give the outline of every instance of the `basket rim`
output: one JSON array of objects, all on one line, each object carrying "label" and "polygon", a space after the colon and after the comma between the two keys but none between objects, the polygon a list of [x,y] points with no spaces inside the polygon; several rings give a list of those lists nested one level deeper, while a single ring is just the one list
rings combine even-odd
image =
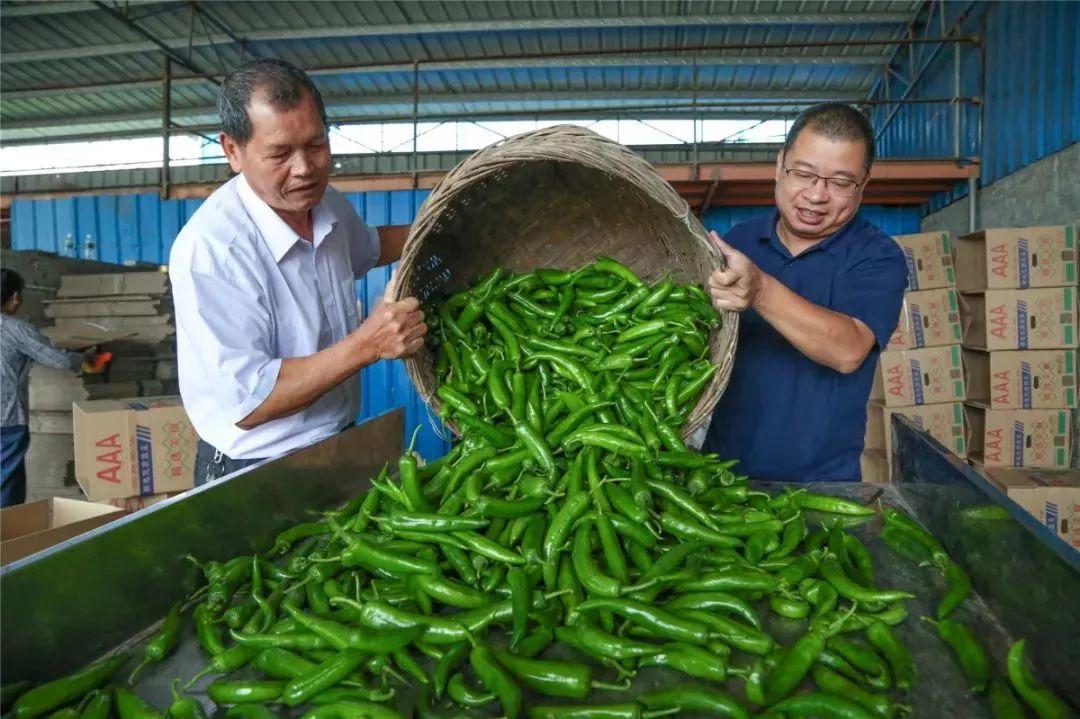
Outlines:
[{"label": "basket rim", "polygon": [[[565,162],[578,164],[613,175],[641,189],[653,200],[666,208],[679,221],[714,269],[723,268],[726,264],[722,255],[688,204],[666,180],[642,157],[624,145],[586,128],[574,125],[556,125],[501,139],[471,154],[449,172],[423,202],[411,225],[404,245],[397,275],[392,284],[392,300],[399,301],[408,296],[412,270],[427,239],[436,229],[438,219],[458,195],[502,169],[526,162]],[[731,338],[717,347],[720,357],[710,356],[710,361],[719,366],[683,426],[683,434],[687,439],[708,421],[731,376],[738,337],[739,313],[725,309],[721,314],[722,323],[710,339],[710,345],[726,336]],[[415,388],[427,405],[438,414],[442,404],[433,391],[426,390],[418,360],[413,356],[404,359],[406,370]],[[461,431],[447,420],[447,425],[459,436]]]}]

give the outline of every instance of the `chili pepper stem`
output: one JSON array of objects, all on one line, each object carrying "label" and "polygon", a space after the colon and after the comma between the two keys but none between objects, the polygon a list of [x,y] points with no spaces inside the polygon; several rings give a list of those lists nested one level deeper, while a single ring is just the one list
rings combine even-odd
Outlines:
[{"label": "chili pepper stem", "polygon": [[423,425],[418,425],[415,429],[411,437],[410,442],[406,451],[406,454],[412,454],[419,432]]},{"label": "chili pepper stem", "polygon": [[630,677],[627,677],[624,681],[617,684],[608,683],[596,681],[591,682],[591,688],[602,690],[617,691],[628,691],[632,685],[632,681]]},{"label": "chili pepper stem", "polygon": [[133,686],[135,682],[137,676],[147,665],[151,663],[151,660],[145,659],[138,664],[132,672],[128,679],[128,684]]},{"label": "chili pepper stem", "polygon": [[670,707],[670,708],[647,711],[643,711],[641,714],[642,719],[655,719],[659,717],[669,716],[677,713],[681,711],[681,707]]}]

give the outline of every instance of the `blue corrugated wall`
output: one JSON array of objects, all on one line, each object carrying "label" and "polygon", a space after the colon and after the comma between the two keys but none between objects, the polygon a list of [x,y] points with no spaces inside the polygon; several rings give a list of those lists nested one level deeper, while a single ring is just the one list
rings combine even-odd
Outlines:
[{"label": "blue corrugated wall", "polygon": [[[978,49],[970,44],[961,45],[961,93],[965,96],[984,96],[980,180],[984,186],[1080,140],[1080,75],[1075,69],[1080,52],[1080,2],[974,2],[959,32],[985,38],[985,88],[980,88],[981,63]],[[953,155],[953,108],[949,105],[903,105],[879,139],[879,154],[884,157],[929,157]],[[953,97],[954,87],[954,48],[943,47],[910,96],[916,98]],[[979,117],[977,108],[965,104],[962,117],[961,155],[979,155]],[[928,208],[931,212],[967,194],[966,185],[934,198]],[[970,3],[957,0],[946,1],[946,25],[951,26]],[[874,127],[881,128],[892,109],[887,105],[874,110]],[[917,55],[928,58],[935,45],[918,46]],[[890,94],[896,98],[903,90],[903,84],[893,81]]]},{"label": "blue corrugated wall", "polygon": [[[199,199],[163,201],[155,194],[89,196],[44,200],[15,199],[11,207],[12,247],[17,250],[42,250],[74,257],[124,264],[141,262],[167,264],[172,243],[179,231],[201,203]],[[443,455],[449,448],[446,431],[438,421],[430,418],[425,404],[415,392],[401,361],[383,361],[362,370],[362,420],[399,406],[405,409],[407,440],[417,426],[423,427],[417,440],[417,449],[429,460]],[[370,225],[407,224],[411,222],[429,191],[388,191],[347,194],[348,199]],[[394,266],[375,269],[357,283],[357,294],[366,315],[383,294]]]},{"label": "blue corrugated wall", "polygon": [[[859,210],[859,215],[875,225],[891,236],[918,233],[920,229],[920,208],[913,206],[878,206],[864,206]],[[750,219],[759,214],[770,211],[767,207],[717,207],[708,211],[703,218],[703,223],[707,229],[714,230],[722,236],[733,226]]]},{"label": "blue corrugated wall", "polygon": [[[15,199],[12,205],[12,247],[17,250],[43,250],[75,257],[123,264],[141,262],[166,264],[173,239],[202,200],[160,200],[156,194],[132,195],[107,195],[43,200]],[[449,449],[446,432],[415,391],[401,361],[383,361],[362,370],[362,420],[396,407],[405,407],[407,438],[418,425],[422,427],[416,446],[428,460],[441,456]],[[410,224],[428,191],[386,191],[350,194],[346,195],[368,225]],[[870,206],[860,210],[865,217],[892,235],[918,231],[918,208]],[[383,294],[394,267],[377,268],[356,284],[365,315]],[[767,209],[759,207],[714,208],[705,217],[706,226],[723,234],[733,225]]]}]

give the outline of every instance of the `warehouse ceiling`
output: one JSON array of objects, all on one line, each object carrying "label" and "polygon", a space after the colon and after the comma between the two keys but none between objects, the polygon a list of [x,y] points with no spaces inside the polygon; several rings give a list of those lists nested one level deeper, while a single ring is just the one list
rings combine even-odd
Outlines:
[{"label": "warehouse ceiling", "polygon": [[170,125],[206,133],[214,132],[216,87],[224,73],[252,57],[282,57],[308,70],[322,91],[332,123],[350,123],[448,119],[517,119],[555,116],[753,118],[790,116],[813,101],[832,99],[858,101],[867,98],[922,4],[920,0],[866,1],[564,1],[172,2],[102,2],[0,2],[0,143],[8,145],[65,140],[143,136],[161,133],[166,59],[171,75]]}]

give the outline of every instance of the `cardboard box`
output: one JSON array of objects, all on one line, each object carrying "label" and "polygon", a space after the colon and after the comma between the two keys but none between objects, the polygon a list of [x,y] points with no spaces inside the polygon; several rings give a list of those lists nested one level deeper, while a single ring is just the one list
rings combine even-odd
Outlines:
[{"label": "cardboard box", "polygon": [[1021,289],[1043,287],[1077,286],[1077,266],[1076,229],[1071,226],[1054,226],[1001,229],[987,229],[960,238],[954,243],[957,287],[962,293],[989,289]]},{"label": "cardboard box", "polygon": [[102,501],[186,490],[192,487],[197,438],[178,397],[124,399],[76,402],[74,408],[75,470],[76,480],[91,501]]},{"label": "cardboard box", "polygon": [[950,287],[955,286],[955,278],[951,238],[948,232],[932,232],[897,236],[893,239],[900,245],[908,266],[908,290],[912,291]]},{"label": "cardboard box", "polygon": [[112,506],[64,498],[51,498],[0,509],[0,565],[5,565],[79,535],[122,516],[125,512]]},{"label": "cardboard box", "polygon": [[172,492],[170,493],[162,493],[150,495],[121,498],[115,498],[108,500],[109,504],[122,510],[126,513],[133,513],[159,503],[182,493],[183,492]]},{"label": "cardboard box", "polygon": [[57,294],[58,298],[89,297],[105,295],[125,295],[162,294],[168,291],[168,276],[163,272],[128,272],[106,274],[70,275],[62,276]]},{"label": "cardboard box", "polygon": [[1035,350],[991,352],[964,350],[964,359],[967,399],[998,409],[1034,409],[1079,408],[1077,393],[1077,352],[1073,350]]},{"label": "cardboard box", "polygon": [[1076,348],[1080,345],[1077,333],[1077,290],[1073,288],[1041,288],[1022,290],[989,290],[984,293],[964,295],[961,302],[961,312],[964,329],[964,344],[969,347],[988,350],[1010,350]]},{"label": "cardboard box", "polygon": [[890,482],[890,465],[885,453],[880,450],[869,449],[863,451],[860,457],[861,480],[868,483],[885,484]]},{"label": "cardboard box", "polygon": [[880,356],[880,366],[875,378],[871,393],[871,400],[881,400],[890,407],[903,407],[965,400],[961,349],[959,345],[882,352]]},{"label": "cardboard box", "polygon": [[1046,470],[1011,468],[979,467],[984,476],[1014,501],[1062,539],[1080,550],[1080,472],[1074,469],[1062,470]]},{"label": "cardboard box", "polygon": [[887,350],[909,349],[956,344],[962,342],[962,329],[958,293],[952,289],[944,289],[925,290],[906,293],[898,324],[887,346]]},{"label": "cardboard box", "polygon": [[891,460],[892,441],[891,420],[893,414],[899,414],[910,418],[918,427],[926,432],[960,458],[967,457],[968,447],[964,405],[961,401],[948,403],[906,407],[889,407],[876,403],[869,406],[865,449],[882,451]]},{"label": "cardboard box", "polygon": [[1071,411],[1063,409],[996,409],[969,403],[966,409],[966,419],[970,431],[969,456],[987,467],[1003,467],[1068,468],[1071,457]]}]

